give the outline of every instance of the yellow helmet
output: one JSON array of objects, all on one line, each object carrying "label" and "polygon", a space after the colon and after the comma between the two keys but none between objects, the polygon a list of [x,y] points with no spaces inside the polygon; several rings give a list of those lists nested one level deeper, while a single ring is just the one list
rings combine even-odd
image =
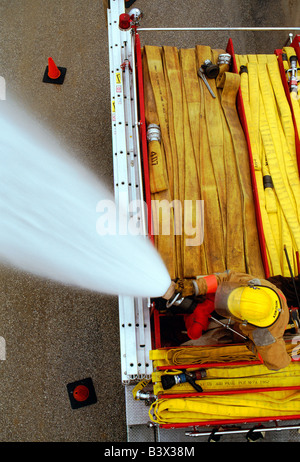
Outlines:
[{"label": "yellow helmet", "polygon": [[216,292],[215,303],[215,311],[222,316],[229,317],[233,317],[240,321],[252,324],[258,327],[267,327],[274,323],[278,317],[281,310],[281,304],[280,299],[276,291],[269,287],[254,285],[242,286],[230,283],[223,283],[218,288]]}]

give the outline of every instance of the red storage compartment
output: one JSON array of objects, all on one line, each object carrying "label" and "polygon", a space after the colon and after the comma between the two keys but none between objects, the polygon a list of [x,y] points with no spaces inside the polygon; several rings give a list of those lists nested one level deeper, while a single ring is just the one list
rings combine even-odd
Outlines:
[{"label": "red storage compartment", "polygon": [[[268,278],[270,274],[261,214],[251,148],[250,138],[247,123],[241,89],[239,89],[237,100],[237,108],[241,123],[245,136],[248,148],[251,179],[256,215],[257,228],[263,265],[265,270],[265,277]],[[136,47],[140,116],[140,130],[144,169],[144,186],[148,209],[149,224],[149,234],[153,241],[151,231],[151,202],[148,161],[144,102],[142,68],[142,63],[139,33],[136,33]],[[247,393],[257,393],[269,391],[284,390],[300,390],[300,382],[299,385],[280,387],[253,388],[234,390],[229,389],[220,391],[216,390],[199,393],[195,392],[186,393],[174,393],[158,395],[158,397],[170,399],[189,397],[199,397],[217,395],[241,395]],[[300,414],[293,415],[251,418],[246,419],[230,419],[212,420],[197,422],[183,423],[159,424],[164,428],[172,428],[211,425],[222,425],[238,423],[255,422],[263,422],[277,420],[285,420],[300,419]],[[164,337],[165,328],[164,323],[169,315],[159,311],[153,302],[152,307],[152,316],[153,350],[166,349],[179,346]],[[292,109],[289,91],[282,62],[282,54],[281,50],[276,50],[280,70],[287,98]],[[156,370],[160,372],[178,369],[179,373],[184,370],[198,367],[194,364],[185,364],[183,365],[157,366]],[[231,72],[238,73],[233,43],[231,39],[229,39],[226,50],[232,57]],[[255,365],[261,364],[261,361],[258,359],[249,361],[235,361],[226,363],[226,367],[233,368],[238,366]],[[298,166],[300,172],[300,149],[299,136],[296,128],[295,117],[292,110],[293,119],[295,128],[295,138]],[[300,36],[297,36],[294,40],[292,45],[296,50],[300,62]],[[211,362],[205,364],[205,368],[224,367],[224,364]],[[183,323],[182,314],[177,314],[172,321],[179,323]],[[199,367],[203,367],[202,363]]]}]

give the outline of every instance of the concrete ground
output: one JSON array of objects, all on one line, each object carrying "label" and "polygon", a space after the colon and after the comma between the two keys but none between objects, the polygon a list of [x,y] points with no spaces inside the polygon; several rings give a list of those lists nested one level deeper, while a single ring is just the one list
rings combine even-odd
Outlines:
[{"label": "concrete ground", "polygon": [[[124,392],[120,377],[120,360],[117,299],[67,287],[13,270],[1,266],[0,319],[0,335],[6,341],[6,359],[0,361],[0,442],[126,442],[126,428]],[[112,189],[112,163],[107,33],[102,0],[0,0],[1,41],[0,52],[0,75],[6,79],[7,98],[12,95],[22,102],[35,117],[43,122],[55,135],[86,166],[91,169]],[[298,1],[254,0],[171,1],[165,0],[153,2],[138,0],[133,4],[144,12],[143,27],[165,26],[300,26],[300,6]],[[217,48],[225,48],[229,37],[233,38],[236,53],[272,53],[274,49],[282,47],[288,37],[288,32],[184,32],[142,32],[142,43],[186,47],[202,44]],[[98,400],[96,404],[77,410],[71,409],[66,387],[67,383],[92,376]],[[49,55],[53,57],[58,66],[67,67],[67,73],[64,85],[58,86],[41,83]]]}]

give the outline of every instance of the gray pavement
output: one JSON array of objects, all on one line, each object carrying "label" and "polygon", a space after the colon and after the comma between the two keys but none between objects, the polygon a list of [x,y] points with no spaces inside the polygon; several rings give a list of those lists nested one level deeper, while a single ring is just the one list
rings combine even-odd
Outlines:
[{"label": "gray pavement", "polygon": [[[68,287],[1,266],[0,271],[1,280],[0,303],[0,335],[6,340],[6,360],[0,361],[0,442],[82,442],[126,442],[126,427],[124,391],[121,381],[117,299]],[[112,164],[107,33],[102,0],[0,0],[0,74],[6,79],[8,99],[11,94],[51,130],[62,144],[67,146],[72,155],[97,174],[112,189]],[[134,5],[144,12],[143,27],[190,26],[299,26],[300,12],[299,2],[272,0],[189,1],[169,0],[155,1],[137,0]],[[141,33],[142,44],[173,45],[180,47],[192,47],[196,44],[204,44],[216,48],[225,48],[229,37],[233,38],[236,53],[271,53],[282,46],[288,37],[288,32],[179,32]],[[72,411],[66,389],[67,383],[92,376],[98,400],[96,404]],[[68,68],[65,83],[61,86],[43,84],[42,79],[49,55],[53,57],[57,65]]]}]

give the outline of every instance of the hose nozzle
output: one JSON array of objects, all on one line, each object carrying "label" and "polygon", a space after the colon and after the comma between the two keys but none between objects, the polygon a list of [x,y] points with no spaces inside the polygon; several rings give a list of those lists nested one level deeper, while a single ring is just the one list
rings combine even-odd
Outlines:
[{"label": "hose nozzle", "polygon": [[174,296],[175,292],[175,282],[172,281],[169,287],[166,292],[162,297],[163,298],[167,300],[169,300]]},{"label": "hose nozzle", "polygon": [[206,377],[206,370],[202,368],[196,371],[192,372],[186,371],[180,374],[176,375],[166,374],[161,376],[161,381],[163,389],[167,390],[173,387],[174,385],[187,382],[191,384],[196,391],[200,393],[203,392],[202,387],[196,384],[196,380],[200,380]]}]

